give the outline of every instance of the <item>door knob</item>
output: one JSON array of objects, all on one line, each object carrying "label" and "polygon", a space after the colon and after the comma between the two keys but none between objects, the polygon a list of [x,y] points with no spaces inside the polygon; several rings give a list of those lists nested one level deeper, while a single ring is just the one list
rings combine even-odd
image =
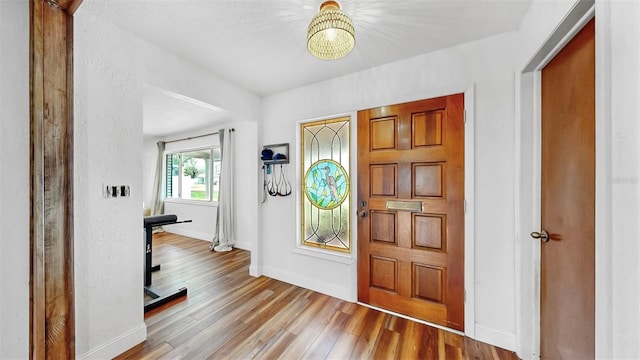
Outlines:
[{"label": "door knob", "polygon": [[541,232],[533,232],[530,234],[532,238],[536,239],[540,239],[545,243],[549,241],[549,235],[547,231],[543,229]]},{"label": "door knob", "polygon": [[358,215],[359,217],[363,217],[363,218],[367,216],[367,212],[364,210],[360,210],[359,212],[358,210]]}]

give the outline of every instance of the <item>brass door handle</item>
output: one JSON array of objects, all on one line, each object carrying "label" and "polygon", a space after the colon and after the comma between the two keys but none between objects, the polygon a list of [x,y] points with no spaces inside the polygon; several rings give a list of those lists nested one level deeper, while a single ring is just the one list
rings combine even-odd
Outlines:
[{"label": "brass door handle", "polygon": [[537,239],[541,239],[543,243],[545,243],[549,241],[549,235],[547,231],[543,229],[541,232],[533,232],[530,234],[532,238]]},{"label": "brass door handle", "polygon": [[363,218],[367,216],[367,214],[366,210],[360,210],[356,212],[359,217],[363,217]]}]

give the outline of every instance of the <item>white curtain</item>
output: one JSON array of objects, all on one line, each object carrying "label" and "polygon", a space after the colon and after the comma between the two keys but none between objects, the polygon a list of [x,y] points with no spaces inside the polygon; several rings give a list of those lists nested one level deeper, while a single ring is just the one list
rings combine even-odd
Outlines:
[{"label": "white curtain", "polygon": [[165,142],[159,141],[157,144],[158,151],[157,158],[156,169],[155,173],[151,206],[150,211],[152,215],[159,215],[164,213],[164,206],[162,188],[163,163],[163,159],[165,148]]},{"label": "white curtain", "polygon": [[220,171],[219,188],[218,205],[216,217],[216,227],[213,240],[212,239],[211,249],[217,251],[230,251],[235,242],[234,229],[234,180],[233,176],[234,172],[233,150],[234,146],[233,139],[233,129],[223,129],[219,130],[220,146],[221,166]]}]

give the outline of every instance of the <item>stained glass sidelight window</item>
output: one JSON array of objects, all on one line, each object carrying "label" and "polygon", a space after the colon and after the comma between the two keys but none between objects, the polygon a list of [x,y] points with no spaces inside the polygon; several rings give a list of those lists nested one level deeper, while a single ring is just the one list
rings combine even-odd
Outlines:
[{"label": "stained glass sidelight window", "polygon": [[301,244],[308,246],[343,252],[350,252],[350,208],[350,116],[301,124],[302,194],[302,235]]}]

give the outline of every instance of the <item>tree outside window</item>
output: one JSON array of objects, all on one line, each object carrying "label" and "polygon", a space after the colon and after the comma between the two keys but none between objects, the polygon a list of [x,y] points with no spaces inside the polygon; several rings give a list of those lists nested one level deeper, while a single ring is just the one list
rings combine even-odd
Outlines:
[{"label": "tree outside window", "polygon": [[166,154],[166,177],[165,181],[166,197],[176,199],[200,201],[217,201],[218,197],[218,188],[220,161],[220,152],[218,147],[212,147],[208,148],[175,152]]}]

